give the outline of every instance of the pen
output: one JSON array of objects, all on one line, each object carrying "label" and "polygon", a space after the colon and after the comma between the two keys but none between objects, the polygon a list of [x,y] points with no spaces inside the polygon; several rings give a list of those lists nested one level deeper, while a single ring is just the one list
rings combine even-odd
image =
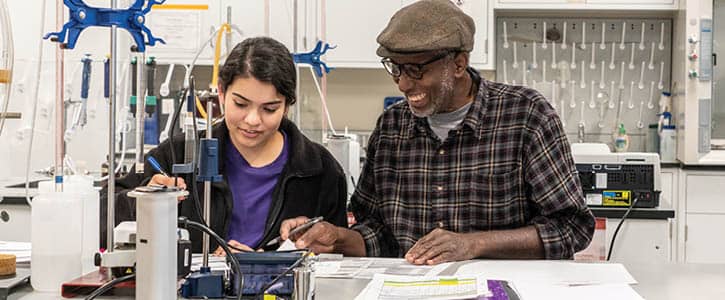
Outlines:
[{"label": "pen", "polygon": [[[289,234],[290,237],[295,235],[296,234],[308,229],[314,225],[315,224],[321,222],[324,218],[321,216],[314,218],[310,219],[304,224],[293,229]],[[282,239],[281,236],[269,241],[265,246],[269,246],[280,243]]]},{"label": "pen", "polygon": [[162,170],[159,163],[153,157],[149,155],[147,159],[148,162],[150,163],[154,170],[158,171],[158,172],[164,176],[169,177],[170,177],[166,172]]}]

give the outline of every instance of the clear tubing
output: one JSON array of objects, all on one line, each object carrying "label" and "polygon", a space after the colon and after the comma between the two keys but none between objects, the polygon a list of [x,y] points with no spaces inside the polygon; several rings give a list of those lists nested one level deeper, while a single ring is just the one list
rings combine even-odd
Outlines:
[{"label": "clear tubing", "polygon": [[[56,59],[55,63],[56,75],[56,107],[55,126],[56,130],[55,135],[55,155],[54,166],[55,192],[63,192],[63,163],[65,154],[64,133],[64,116],[65,112],[64,105],[64,51],[60,43],[56,49]],[[56,30],[61,31],[64,25],[64,6],[62,0],[56,0]]]},{"label": "clear tubing", "polygon": [[14,48],[11,24],[7,6],[5,0],[0,1],[0,24],[3,30],[1,40],[0,51],[0,100],[3,104],[2,113],[0,113],[0,136],[1,136],[4,128],[4,124],[7,117],[7,113],[9,108],[10,94],[10,88],[12,76],[14,57]]},{"label": "clear tubing", "polygon": [[[38,39],[38,51],[37,66],[35,76],[35,87],[33,91],[33,98],[34,100],[31,118],[30,134],[27,153],[25,173],[25,195],[26,201],[29,206],[33,206],[29,194],[30,184],[30,178],[31,158],[34,139],[35,127],[37,111],[37,108],[39,100],[38,93],[39,95],[40,77],[42,68],[43,50],[43,39]],[[40,14],[41,18],[41,23],[39,35],[40,37],[44,33],[46,9],[47,5],[47,0],[43,0]],[[4,1],[3,1],[0,5],[4,5]]]}]

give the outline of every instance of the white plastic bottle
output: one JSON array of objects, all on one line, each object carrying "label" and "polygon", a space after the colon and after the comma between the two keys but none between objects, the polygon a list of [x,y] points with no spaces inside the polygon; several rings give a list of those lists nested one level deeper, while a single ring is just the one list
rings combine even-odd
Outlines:
[{"label": "white plastic bottle", "polygon": [[676,162],[676,129],[675,125],[663,125],[660,134],[660,152],[661,162]]},{"label": "white plastic bottle", "polygon": [[54,183],[48,181],[39,183],[39,195],[33,199],[31,211],[31,241],[32,245],[31,260],[31,284],[36,291],[47,292],[59,292],[62,283],[76,278],[92,269],[92,261],[94,252],[98,249],[99,242],[98,201],[98,193],[93,187],[91,178],[82,176],[76,177],[65,177],[64,192],[54,192]]}]

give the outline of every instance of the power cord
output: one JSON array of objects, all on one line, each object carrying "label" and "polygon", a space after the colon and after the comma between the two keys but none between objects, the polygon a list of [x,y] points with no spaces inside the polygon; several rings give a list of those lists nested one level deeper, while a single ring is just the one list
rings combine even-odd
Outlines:
[{"label": "power cord", "polygon": [[606,258],[606,262],[610,260],[614,245],[617,236],[619,231],[625,220],[628,217],[632,210],[635,206],[639,199],[640,198],[634,198],[633,202],[632,203],[622,217],[616,228],[611,241],[610,244],[608,254]]},{"label": "power cord", "polygon": [[105,283],[95,290],[85,298],[83,299],[88,300],[92,300],[106,292],[118,284],[135,278],[135,273],[131,274],[116,278],[112,280]]},{"label": "power cord", "polygon": [[216,240],[224,250],[227,255],[227,259],[231,261],[234,271],[239,279],[237,285],[238,294],[236,299],[240,300],[242,299],[243,281],[244,281],[239,262],[223,239],[207,226],[203,224],[189,220],[185,217],[178,217],[178,224],[185,228],[187,227],[202,231],[208,234]]}]

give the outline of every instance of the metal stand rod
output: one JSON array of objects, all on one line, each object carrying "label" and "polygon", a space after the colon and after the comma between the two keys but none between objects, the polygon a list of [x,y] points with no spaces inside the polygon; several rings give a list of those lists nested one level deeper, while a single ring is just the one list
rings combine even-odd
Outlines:
[{"label": "metal stand rod", "polygon": [[[204,220],[206,220],[207,226],[211,226],[211,215],[210,211],[211,193],[211,179],[204,181],[204,197],[203,208]],[[212,136],[213,105],[210,99],[207,103],[207,121],[206,138],[211,140]],[[206,232],[203,235],[203,267],[208,267],[209,245],[209,236]]]},{"label": "metal stand rod", "polygon": [[[292,53],[298,53],[298,39],[299,35],[298,30],[298,0],[293,0],[293,46]],[[295,90],[296,98],[300,100],[301,90],[299,64],[295,64],[296,79]],[[296,105],[294,108],[294,113],[293,122],[300,128],[302,128],[301,119],[301,112],[300,105]]]},{"label": "metal stand rod", "polygon": [[[56,192],[63,192],[63,172],[65,151],[64,136],[64,116],[65,112],[64,105],[64,51],[61,42],[56,49],[56,102],[55,147],[55,164],[54,168],[55,188]],[[63,0],[56,0],[56,28],[60,31],[64,25],[64,7]]]},{"label": "metal stand rod", "polygon": [[[107,235],[106,252],[113,252],[114,238],[113,230],[115,226],[115,145],[117,96],[117,25],[112,25],[110,33],[110,50],[109,75],[110,79],[109,88],[109,139],[108,143],[109,151],[108,161],[107,206]],[[117,8],[117,0],[111,0],[111,9]]]},{"label": "metal stand rod", "polygon": [[145,93],[143,77],[145,63],[145,53],[140,53],[140,59],[138,62],[136,67],[138,68],[136,82],[137,80],[137,95],[136,118],[136,147],[135,170],[136,173],[144,173],[144,135],[145,113]]}]

